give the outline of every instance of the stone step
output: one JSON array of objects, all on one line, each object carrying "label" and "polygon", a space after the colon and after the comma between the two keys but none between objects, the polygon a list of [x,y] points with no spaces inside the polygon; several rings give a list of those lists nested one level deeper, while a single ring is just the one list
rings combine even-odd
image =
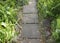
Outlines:
[{"label": "stone step", "polygon": [[26,40],[22,40],[21,43],[40,43],[40,39],[24,39]]},{"label": "stone step", "polygon": [[29,0],[29,4],[24,6],[23,7],[23,13],[22,24],[22,28],[21,37],[20,35],[21,41],[19,42],[24,43],[40,43],[40,34],[39,29],[38,18],[36,5],[36,0]]},{"label": "stone step", "polygon": [[36,2],[36,0],[29,0],[29,2]]},{"label": "stone step", "polygon": [[22,23],[38,23],[38,15],[36,14],[23,14]]},{"label": "stone step", "polygon": [[26,38],[30,37],[35,38],[40,38],[40,35],[39,28],[38,24],[22,24],[23,29],[22,30],[21,36],[24,37],[28,37]]},{"label": "stone step", "polygon": [[33,0],[30,0],[28,5],[23,6],[23,13],[37,13],[36,4],[37,3]]}]

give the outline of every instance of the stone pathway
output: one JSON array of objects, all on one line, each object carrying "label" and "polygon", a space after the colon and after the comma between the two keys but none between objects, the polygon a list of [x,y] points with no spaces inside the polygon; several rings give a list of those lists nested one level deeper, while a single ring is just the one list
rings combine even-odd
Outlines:
[{"label": "stone pathway", "polygon": [[38,18],[36,6],[36,0],[29,0],[29,4],[24,6],[23,7],[23,13],[22,26],[23,28],[21,34],[21,38],[22,38],[24,39],[20,42],[23,43],[40,43],[40,34],[39,29]]}]

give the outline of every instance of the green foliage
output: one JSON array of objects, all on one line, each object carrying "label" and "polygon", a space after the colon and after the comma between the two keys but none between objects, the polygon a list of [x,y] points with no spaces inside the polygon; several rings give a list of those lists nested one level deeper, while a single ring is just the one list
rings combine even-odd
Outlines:
[{"label": "green foliage", "polygon": [[53,39],[57,42],[55,43],[59,43],[60,41],[60,16],[58,17],[56,18],[58,19],[56,19],[51,22],[52,34],[52,38],[55,38]]},{"label": "green foliage", "polygon": [[[20,10],[24,3],[24,5],[25,5],[27,1],[25,0],[0,0],[0,43],[10,43],[8,42],[12,39],[11,38],[17,35],[15,31],[15,27],[14,29],[15,25],[15,24],[17,20],[17,16],[16,18],[17,14],[17,10],[18,12],[19,8]],[[22,2],[23,2],[23,3],[22,4]]]},{"label": "green foliage", "polygon": [[39,14],[40,16],[41,14],[43,18],[44,16],[44,18],[48,16],[48,15],[52,15],[51,10],[52,4],[50,3],[53,3],[52,0],[38,0],[37,7]]},{"label": "green foliage", "polygon": [[59,14],[60,14],[59,10],[60,12],[60,0],[56,1],[58,0],[38,0],[37,3],[37,7],[39,14],[39,15],[43,15],[41,16],[45,18],[49,16],[56,17],[58,13]]},{"label": "green foliage", "polygon": [[52,19],[51,24],[52,34],[52,38],[57,42],[55,43],[60,43],[60,0],[37,0],[37,6],[39,17],[40,19],[42,15],[42,17],[43,19],[51,17],[50,18]]}]

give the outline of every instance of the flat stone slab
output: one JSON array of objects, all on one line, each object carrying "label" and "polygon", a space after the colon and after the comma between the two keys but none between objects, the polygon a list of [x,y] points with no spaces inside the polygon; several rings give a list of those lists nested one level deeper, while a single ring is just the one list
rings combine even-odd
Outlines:
[{"label": "flat stone slab", "polygon": [[29,2],[36,2],[36,0],[29,0]]},{"label": "flat stone slab", "polygon": [[25,39],[27,40],[22,40],[21,43],[40,43],[40,39]]},{"label": "flat stone slab", "polygon": [[31,38],[37,38],[35,39],[40,38],[40,35],[39,28],[38,24],[24,24],[22,25],[23,29],[21,35],[22,37]]},{"label": "flat stone slab", "polygon": [[36,14],[23,14],[22,23],[38,23],[38,15]]},{"label": "flat stone slab", "polygon": [[23,6],[23,13],[37,13],[36,4],[35,0],[30,0],[28,5]]}]

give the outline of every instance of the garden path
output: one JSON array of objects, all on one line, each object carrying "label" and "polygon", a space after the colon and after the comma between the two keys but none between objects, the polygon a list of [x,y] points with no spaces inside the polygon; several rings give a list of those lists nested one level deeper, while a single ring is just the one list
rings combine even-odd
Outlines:
[{"label": "garden path", "polygon": [[36,5],[36,0],[29,0],[29,4],[24,6],[23,7],[23,12],[22,25],[21,38],[22,38],[24,39],[20,42],[22,43],[40,43],[40,34],[39,29],[38,18]]}]

